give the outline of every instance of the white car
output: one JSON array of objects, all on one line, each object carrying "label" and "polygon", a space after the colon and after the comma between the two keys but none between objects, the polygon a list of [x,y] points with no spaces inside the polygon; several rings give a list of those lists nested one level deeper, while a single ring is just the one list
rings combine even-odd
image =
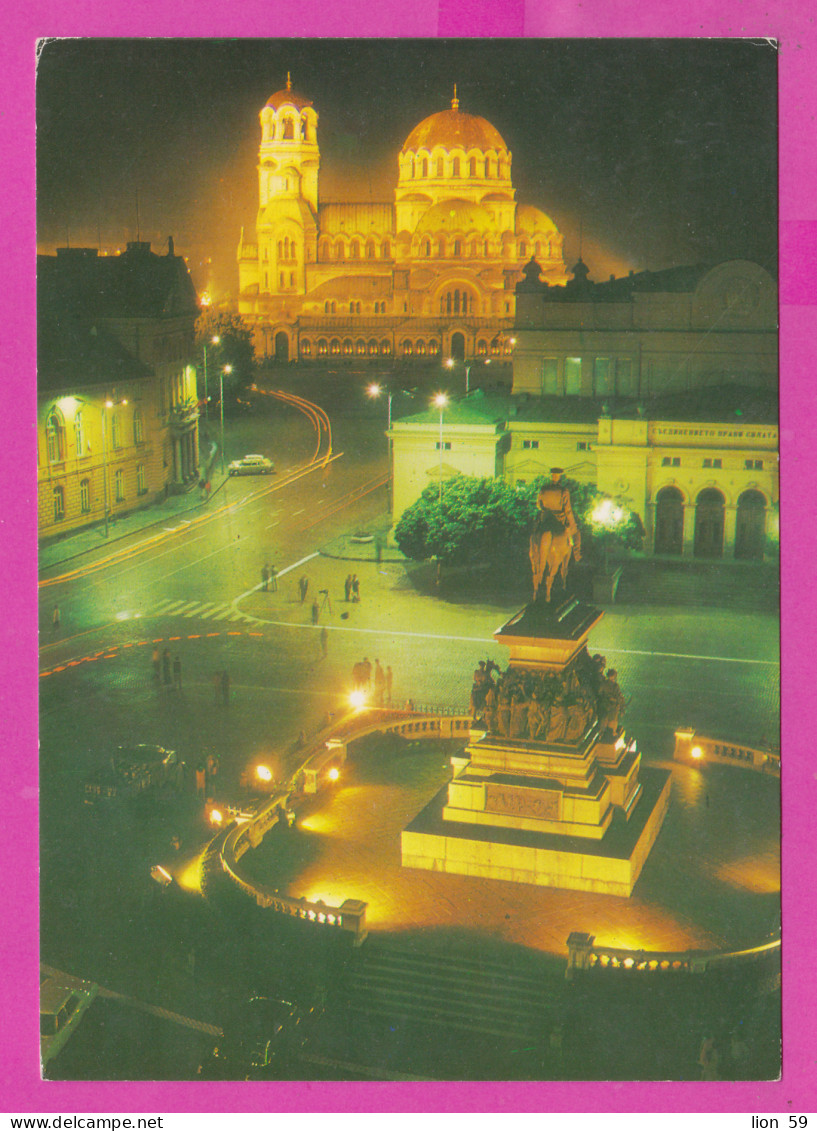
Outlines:
[{"label": "white car", "polygon": [[83,1014],[97,995],[99,986],[86,982],[71,986],[64,986],[58,976],[45,977],[40,986],[40,1023],[41,1063],[45,1065],[60,1052],[78,1024]]},{"label": "white car", "polygon": [[260,454],[247,454],[243,458],[232,461],[229,465],[228,472],[229,476],[259,474],[266,475],[275,473],[275,468],[272,461]]}]

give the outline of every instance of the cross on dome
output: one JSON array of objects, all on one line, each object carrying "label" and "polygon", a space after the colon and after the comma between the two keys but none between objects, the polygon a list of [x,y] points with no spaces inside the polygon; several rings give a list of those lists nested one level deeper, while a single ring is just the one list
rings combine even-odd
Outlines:
[{"label": "cross on dome", "polygon": [[454,111],[458,110],[459,105],[459,101],[457,97],[457,88],[455,82],[454,87],[454,96],[451,103],[451,107]]},{"label": "cross on dome", "polygon": [[290,73],[288,70],[287,75],[286,88],[289,92],[292,88]]}]

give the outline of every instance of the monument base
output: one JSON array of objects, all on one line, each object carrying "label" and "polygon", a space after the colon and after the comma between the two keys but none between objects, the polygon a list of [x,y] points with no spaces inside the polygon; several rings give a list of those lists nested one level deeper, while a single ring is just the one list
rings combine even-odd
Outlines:
[{"label": "monument base", "polygon": [[627,815],[619,809],[601,839],[455,821],[442,815],[448,800],[448,787],[442,790],[401,833],[402,864],[406,867],[629,897],[657,836],[669,804],[671,776],[668,771],[641,766],[638,802]]}]

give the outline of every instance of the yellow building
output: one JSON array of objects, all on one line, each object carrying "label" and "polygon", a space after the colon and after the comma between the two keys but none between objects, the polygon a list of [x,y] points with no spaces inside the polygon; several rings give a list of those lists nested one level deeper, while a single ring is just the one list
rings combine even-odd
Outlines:
[{"label": "yellow building", "polygon": [[189,490],[198,480],[198,417],[194,355],[194,330],[199,304],[183,259],[174,255],[171,241],[166,257],[153,254],[148,244],[131,244],[120,257],[99,257],[93,249],[60,249],[55,257],[38,256],[38,509],[40,537],[53,536],[143,507],[167,493]]},{"label": "yellow building", "polygon": [[534,254],[551,284],[566,280],[562,251],[563,238],[550,218],[537,208],[516,202],[511,176],[512,156],[499,132],[487,120],[462,111],[455,96],[449,109],[431,115],[412,129],[397,158],[397,184],[393,202],[322,202],[319,195],[318,116],[311,102],[293,90],[289,79],[285,88],[273,94],[260,113],[259,203],[254,240],[241,236],[238,252],[240,285],[239,312],[253,326],[259,351],[282,360],[307,359],[505,356],[511,348],[503,336],[514,323],[515,287],[525,262]]}]

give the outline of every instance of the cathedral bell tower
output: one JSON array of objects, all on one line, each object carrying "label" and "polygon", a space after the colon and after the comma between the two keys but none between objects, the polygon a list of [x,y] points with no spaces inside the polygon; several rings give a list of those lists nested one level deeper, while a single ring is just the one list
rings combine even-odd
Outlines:
[{"label": "cathedral bell tower", "polygon": [[259,292],[271,295],[303,294],[305,290],[305,262],[316,257],[319,154],[317,138],[317,115],[310,101],[294,91],[288,74],[285,88],[272,95],[260,113],[262,137],[259,152],[259,208],[257,222]]}]

